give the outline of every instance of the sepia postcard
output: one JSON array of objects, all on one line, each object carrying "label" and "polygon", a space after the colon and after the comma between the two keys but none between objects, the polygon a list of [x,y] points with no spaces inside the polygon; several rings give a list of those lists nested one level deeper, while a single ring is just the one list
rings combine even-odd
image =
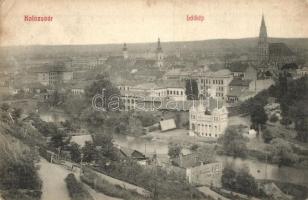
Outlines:
[{"label": "sepia postcard", "polygon": [[22,0],[0,0],[0,200],[308,200],[308,0]]}]

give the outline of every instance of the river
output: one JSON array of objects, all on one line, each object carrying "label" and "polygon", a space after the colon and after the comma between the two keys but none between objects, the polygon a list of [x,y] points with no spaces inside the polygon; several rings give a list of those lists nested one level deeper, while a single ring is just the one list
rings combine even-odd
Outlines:
[{"label": "river", "polygon": [[[277,165],[269,164],[255,160],[236,158],[225,156],[217,156],[216,160],[222,162],[224,166],[231,163],[237,168],[239,169],[245,166],[249,168],[251,174],[257,179],[262,179],[275,180],[284,182],[288,182],[308,186],[308,169],[302,169],[292,167],[288,167],[284,166],[279,168]],[[152,140],[143,138],[131,137],[114,137],[115,144],[133,149],[134,149],[146,154],[151,154],[155,153],[160,154],[168,154],[168,141],[164,140]],[[40,114],[41,118],[45,121],[54,122],[59,122],[64,121],[68,118],[62,113],[57,113],[44,113]]]},{"label": "river", "polygon": [[[272,164],[268,164],[255,160],[236,158],[231,157],[227,156],[217,156],[215,160],[222,162],[225,167],[228,164],[232,164],[235,168],[240,169],[244,167],[248,167],[251,174],[257,179],[275,180],[279,181],[286,182],[308,186],[308,169],[289,167],[284,166],[279,168],[277,165]],[[129,138],[118,137],[114,138],[116,144],[133,149],[137,150],[143,153],[150,154],[154,153],[161,154],[168,154],[168,141],[154,140],[156,141],[141,138],[127,137]]]}]

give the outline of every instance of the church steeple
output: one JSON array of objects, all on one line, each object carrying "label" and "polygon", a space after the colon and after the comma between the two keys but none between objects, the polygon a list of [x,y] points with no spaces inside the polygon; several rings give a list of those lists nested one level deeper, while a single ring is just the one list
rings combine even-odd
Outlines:
[{"label": "church steeple", "polygon": [[267,29],[265,23],[264,16],[262,13],[262,17],[260,29],[259,38],[263,38],[267,39]]},{"label": "church steeple", "polygon": [[260,29],[258,43],[258,61],[261,63],[268,60],[269,55],[269,46],[267,40],[267,29],[265,23],[264,16],[262,13],[262,17]]},{"label": "church steeple", "polygon": [[164,57],[162,48],[160,42],[160,38],[158,38],[157,45],[156,53],[157,65],[160,69],[163,67],[163,63]]},{"label": "church steeple", "polygon": [[128,52],[126,43],[123,44],[123,50],[122,48],[123,54],[124,59],[127,59],[128,57]]},{"label": "church steeple", "polygon": [[162,51],[161,45],[160,42],[160,38],[158,38],[157,47],[157,52]]}]

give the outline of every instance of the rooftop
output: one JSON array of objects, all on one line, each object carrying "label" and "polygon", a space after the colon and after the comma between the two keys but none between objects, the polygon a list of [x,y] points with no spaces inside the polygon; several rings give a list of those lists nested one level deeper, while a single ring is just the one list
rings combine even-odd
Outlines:
[{"label": "rooftop", "polygon": [[252,80],[245,80],[234,78],[230,83],[229,85],[232,86],[239,86],[248,87],[251,81]]},{"label": "rooftop", "polygon": [[245,72],[249,66],[248,63],[237,62],[235,63],[231,63],[229,67],[229,70],[232,72]]},{"label": "rooftop", "polygon": [[270,43],[269,46],[269,55],[272,56],[276,57],[283,56],[291,56],[295,54],[291,51],[290,47],[289,49],[285,43]]}]

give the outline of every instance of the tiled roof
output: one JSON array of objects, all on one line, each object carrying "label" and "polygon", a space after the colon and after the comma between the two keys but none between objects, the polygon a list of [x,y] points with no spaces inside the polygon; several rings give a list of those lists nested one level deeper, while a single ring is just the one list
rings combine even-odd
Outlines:
[{"label": "tiled roof", "polygon": [[229,70],[232,72],[245,72],[249,66],[248,63],[245,63],[237,62],[235,63],[231,63],[229,67]]},{"label": "tiled roof", "polygon": [[291,56],[295,54],[291,51],[292,50],[288,48],[286,44],[282,43],[270,43],[269,46],[269,53],[270,57],[271,57],[275,56],[273,57],[286,56]]},{"label": "tiled roof", "polygon": [[251,81],[252,80],[244,80],[235,78],[230,82],[229,86],[244,86],[248,87]]}]

